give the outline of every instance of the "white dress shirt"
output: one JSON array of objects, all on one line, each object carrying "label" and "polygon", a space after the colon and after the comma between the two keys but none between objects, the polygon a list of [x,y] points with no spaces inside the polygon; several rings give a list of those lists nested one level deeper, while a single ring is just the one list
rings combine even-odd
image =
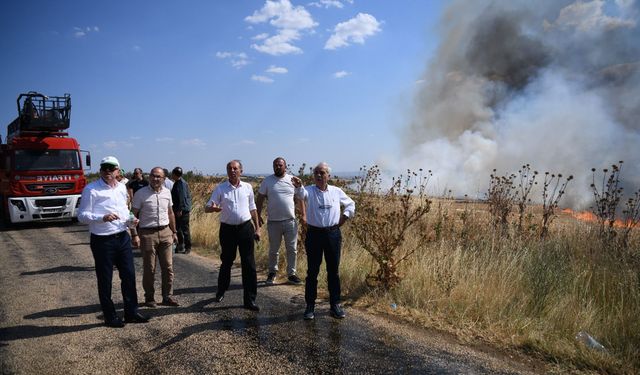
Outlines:
[{"label": "white dress shirt", "polygon": [[252,186],[248,183],[240,181],[239,186],[233,186],[228,180],[216,186],[207,204],[215,203],[223,209],[220,213],[220,221],[225,224],[236,225],[241,224],[251,219],[251,211],[256,209],[254,194]]},{"label": "white dress shirt", "polygon": [[[121,232],[127,229],[127,220],[129,219],[128,198],[127,188],[124,184],[116,183],[115,187],[111,187],[100,178],[90,183],[83,189],[79,208],[78,219],[81,223],[88,224],[90,232],[97,235],[109,235]],[[114,213],[118,215],[120,219],[109,222],[103,222],[103,216],[110,213]]]},{"label": "white dress shirt", "polygon": [[296,196],[300,199],[306,201],[306,216],[307,224],[316,227],[330,227],[339,224],[341,212],[341,206],[344,206],[344,215],[350,219],[355,213],[355,202],[345,194],[342,189],[328,184],[326,191],[322,191],[315,185],[310,185],[305,187],[296,188]]}]

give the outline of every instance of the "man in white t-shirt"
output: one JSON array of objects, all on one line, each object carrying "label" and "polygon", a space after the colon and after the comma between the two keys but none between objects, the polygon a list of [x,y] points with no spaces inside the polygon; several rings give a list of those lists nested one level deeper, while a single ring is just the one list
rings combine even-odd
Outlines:
[{"label": "man in white t-shirt", "polygon": [[284,236],[287,262],[287,273],[289,282],[297,285],[302,283],[296,272],[296,263],[297,251],[296,246],[298,229],[295,216],[295,203],[299,202],[295,196],[295,190],[291,175],[287,173],[287,165],[284,158],[278,157],[273,162],[273,168],[274,174],[266,177],[260,185],[256,202],[258,216],[260,220],[264,200],[267,199],[267,227],[269,238],[269,271],[266,284],[270,285],[274,284],[278,269],[279,250],[282,239]]}]

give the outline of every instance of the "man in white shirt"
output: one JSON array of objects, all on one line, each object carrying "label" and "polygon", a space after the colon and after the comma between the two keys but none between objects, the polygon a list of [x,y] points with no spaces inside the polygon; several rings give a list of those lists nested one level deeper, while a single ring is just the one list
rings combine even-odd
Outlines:
[{"label": "man in white shirt", "polygon": [[[138,309],[135,274],[131,244],[131,238],[127,230],[129,218],[128,197],[126,187],[115,179],[120,165],[117,159],[112,156],[107,156],[100,161],[100,178],[86,186],[82,192],[78,218],[81,223],[88,224],[91,235],[90,240],[90,246],[94,259],[98,286],[99,298],[106,325],[110,327],[123,327],[125,323],[147,323],[149,318],[138,313]],[[114,304],[111,298],[113,271],[114,264],[117,268],[120,276],[124,307],[124,322],[116,313]]]},{"label": "man in white shirt", "polygon": [[256,210],[253,189],[251,185],[240,180],[242,173],[242,163],[238,160],[232,160],[226,165],[228,180],[221,183],[216,187],[205,207],[205,212],[220,212],[220,224],[219,237],[221,248],[221,263],[218,278],[218,287],[215,299],[216,302],[222,302],[230,284],[231,268],[235,259],[237,250],[239,250],[241,261],[244,307],[253,311],[260,311],[255,301],[257,294],[257,280],[254,253],[254,240],[260,240],[259,230],[260,226]]},{"label": "man in white shirt", "polygon": [[328,185],[331,169],[327,163],[321,162],[313,170],[315,184],[303,188],[300,178],[294,177],[292,181],[296,189],[296,196],[305,202],[306,210],[302,223],[307,225],[305,244],[308,267],[305,290],[306,309],[304,315],[305,320],[314,320],[315,301],[317,294],[317,278],[324,254],[326,263],[328,288],[330,297],[330,313],[332,317],[340,319],[344,318],[345,314],[340,303],[341,293],[340,289],[339,268],[342,236],[340,228],[345,222],[355,214],[355,202],[345,194],[343,190],[337,187]]},{"label": "man in white shirt", "polygon": [[269,237],[269,271],[266,284],[270,285],[274,284],[278,269],[279,247],[284,236],[285,243],[288,281],[293,284],[302,284],[296,273],[296,263],[297,251],[296,247],[298,230],[295,215],[295,189],[291,180],[293,176],[286,173],[287,165],[284,158],[278,157],[273,162],[273,168],[274,174],[267,176],[260,185],[256,202],[258,219],[262,220],[261,215],[264,200],[267,199],[267,229]]},{"label": "man in white shirt", "polygon": [[133,235],[133,246],[140,246],[143,257],[143,286],[145,293],[145,307],[156,307],[154,283],[156,264],[156,258],[160,262],[162,277],[162,305],[169,306],[179,306],[178,302],[172,297],[174,274],[172,260],[172,246],[177,238],[174,214],[172,208],[173,203],[170,190],[164,187],[165,174],[161,167],[154,167],[149,174],[149,185],[138,190],[134,195],[132,203],[132,212],[140,220],[137,233]]}]

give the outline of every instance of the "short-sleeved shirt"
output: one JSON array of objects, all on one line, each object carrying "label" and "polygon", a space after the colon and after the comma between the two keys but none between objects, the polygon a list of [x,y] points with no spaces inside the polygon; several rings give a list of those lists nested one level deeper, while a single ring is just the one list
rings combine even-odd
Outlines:
[{"label": "short-sleeved shirt", "polygon": [[293,176],[286,174],[282,177],[278,177],[273,174],[265,178],[262,182],[258,190],[259,194],[263,195],[267,197],[267,215],[268,221],[280,221],[289,220],[295,218],[295,209],[294,198],[295,188],[291,180]]},{"label": "short-sleeved shirt", "polygon": [[139,210],[138,217],[140,221],[139,228],[154,228],[167,225],[169,224],[169,212],[172,208],[172,201],[171,192],[162,185],[160,192],[156,192],[151,186],[147,186],[138,190],[134,195],[132,202],[132,208]]},{"label": "short-sleeved shirt", "polygon": [[214,202],[221,207],[220,217],[220,221],[225,224],[236,225],[241,224],[251,219],[251,211],[256,209],[254,195],[252,186],[248,183],[240,181],[239,186],[233,186],[228,180],[217,185],[212,193],[211,197],[207,203],[209,205]]}]

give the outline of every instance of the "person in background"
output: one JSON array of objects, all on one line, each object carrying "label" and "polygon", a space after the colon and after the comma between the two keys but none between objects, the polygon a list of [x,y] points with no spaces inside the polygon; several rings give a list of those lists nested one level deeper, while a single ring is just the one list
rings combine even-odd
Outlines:
[{"label": "person in background", "polygon": [[119,169],[116,178],[118,182],[123,184],[126,186],[129,180],[126,176],[126,171],[125,173],[124,169]]},{"label": "person in background", "polygon": [[174,182],[170,177],[170,176],[169,172],[167,168],[163,168],[163,170],[165,177],[164,186],[171,191],[174,184]]},{"label": "person in background", "polygon": [[[82,191],[78,217],[79,222],[89,225],[90,237],[90,247],[94,258],[100,304],[103,312],[105,324],[110,327],[124,327],[125,323],[147,323],[149,318],[138,313],[138,306],[134,266],[130,235],[127,230],[129,218],[129,210],[127,206],[127,192],[125,186],[117,182],[116,178],[119,168],[119,162],[114,156],[107,156],[100,161],[100,178],[88,184]],[[111,297],[113,272],[114,266],[118,269],[124,306],[124,321],[117,315],[113,301]],[[135,221],[129,225],[134,227]]]},{"label": "person in background", "polygon": [[260,311],[255,301],[257,294],[257,280],[254,253],[254,239],[259,241],[259,225],[254,198],[253,187],[249,184],[240,180],[243,171],[241,161],[233,160],[226,165],[228,180],[217,185],[205,207],[205,213],[220,212],[220,222],[219,239],[221,247],[221,263],[218,278],[218,288],[214,302],[223,302],[225,291],[229,288],[231,273],[231,269],[238,249],[241,257],[242,280],[244,307],[253,311]]},{"label": "person in background", "polygon": [[330,313],[332,317],[340,319],[344,318],[345,314],[340,303],[341,296],[339,270],[342,236],[340,228],[345,222],[355,214],[355,202],[345,194],[343,190],[337,187],[328,185],[331,169],[327,163],[321,162],[313,169],[313,173],[315,185],[302,187],[302,181],[296,177],[291,180],[296,188],[296,196],[306,203],[306,212],[303,216],[302,222],[307,228],[305,243],[308,267],[305,289],[306,308],[304,314],[304,320],[312,320],[315,316],[315,302],[317,294],[317,278],[322,261],[323,255],[326,263],[327,278],[330,301]]},{"label": "person in background", "polygon": [[182,178],[183,174],[183,171],[181,167],[175,167],[172,171],[172,175],[174,182],[171,192],[173,203],[173,211],[176,219],[177,239],[176,253],[180,253],[189,254],[191,250],[190,221],[190,213],[192,206],[192,201],[188,183]]},{"label": "person in background", "polygon": [[279,248],[283,237],[285,242],[288,282],[297,285],[303,283],[296,274],[297,240],[297,226],[295,214],[295,205],[297,200],[294,195],[295,189],[291,180],[293,175],[287,174],[287,166],[284,158],[278,157],[273,162],[273,168],[274,174],[267,176],[262,182],[259,188],[256,204],[258,217],[262,221],[261,214],[264,200],[267,199],[267,229],[269,240],[269,266],[266,284],[270,285],[274,284],[278,269]]},{"label": "person in background", "polygon": [[160,262],[162,277],[162,305],[169,306],[179,306],[178,302],[173,298],[173,284],[174,276],[172,254],[172,245],[176,239],[176,232],[171,193],[164,185],[165,174],[162,168],[156,167],[149,172],[149,185],[138,190],[134,195],[132,203],[132,212],[139,220],[137,234],[133,234],[133,242],[135,246],[140,246],[143,258],[143,286],[145,293],[145,307],[156,307],[154,282],[156,265],[156,258]]},{"label": "person in background", "polygon": [[134,195],[139,189],[148,185],[150,183],[144,179],[143,172],[141,168],[138,167],[134,169],[132,177],[127,184],[127,189],[129,196],[130,201],[132,201]]}]

